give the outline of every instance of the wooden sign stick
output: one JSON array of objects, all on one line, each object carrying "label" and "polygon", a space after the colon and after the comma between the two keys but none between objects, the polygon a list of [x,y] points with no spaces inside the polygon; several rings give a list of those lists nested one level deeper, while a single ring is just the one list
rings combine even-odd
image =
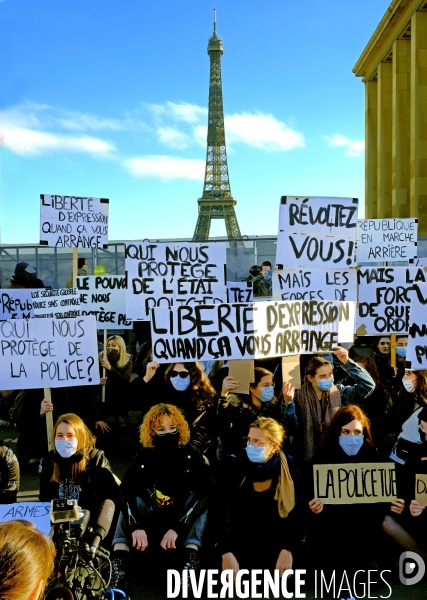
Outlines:
[{"label": "wooden sign stick", "polygon": [[[107,357],[107,331],[108,330],[104,329],[104,361]],[[105,402],[106,389],[106,385],[102,386],[102,402]],[[106,370],[107,369],[103,368],[102,377],[105,378],[106,376]]]},{"label": "wooden sign stick", "polygon": [[[53,411],[48,411],[45,415],[46,421],[47,437],[48,447],[48,451],[54,450],[53,427]],[[51,396],[51,392],[50,388],[44,388],[44,399],[50,402],[52,401]]]}]

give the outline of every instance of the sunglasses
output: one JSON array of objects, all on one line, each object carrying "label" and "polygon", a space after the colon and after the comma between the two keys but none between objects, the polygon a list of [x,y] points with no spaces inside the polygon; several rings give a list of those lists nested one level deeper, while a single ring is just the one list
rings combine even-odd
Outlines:
[{"label": "sunglasses", "polygon": [[185,378],[189,377],[190,375],[188,371],[181,371],[171,370],[170,373],[170,377],[172,378],[178,376],[184,379]]}]

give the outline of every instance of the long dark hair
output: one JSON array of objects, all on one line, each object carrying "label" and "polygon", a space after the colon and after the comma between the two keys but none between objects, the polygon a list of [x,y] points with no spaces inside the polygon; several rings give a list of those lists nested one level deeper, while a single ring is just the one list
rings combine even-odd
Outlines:
[{"label": "long dark hair", "polygon": [[381,379],[380,373],[376,363],[373,357],[369,356],[358,356],[353,359],[357,364],[359,364],[367,371],[374,381],[375,385],[375,390],[379,392],[384,401],[388,401],[390,395],[386,387],[383,383]]},{"label": "long dark hair", "polygon": [[333,370],[333,366],[330,361],[323,357],[319,356],[315,356],[310,359],[307,364],[305,370],[306,376],[310,375],[314,378],[317,371],[320,367],[325,366],[329,366]]},{"label": "long dark hair", "polygon": [[213,405],[216,393],[199,362],[184,362],[180,363],[179,361],[170,364],[166,370],[164,376],[167,384],[171,387],[170,378],[170,373],[175,365],[176,364],[182,364],[189,373],[190,375],[190,386],[193,400],[196,402],[198,408],[206,408]]},{"label": "long dark hair", "polygon": [[364,442],[375,448],[372,438],[369,419],[359,406],[355,405],[348,405],[341,408],[336,412],[329,425],[321,442],[320,447],[331,447],[336,445],[338,438],[341,434],[341,428],[354,420],[358,420],[361,424],[363,428]]}]

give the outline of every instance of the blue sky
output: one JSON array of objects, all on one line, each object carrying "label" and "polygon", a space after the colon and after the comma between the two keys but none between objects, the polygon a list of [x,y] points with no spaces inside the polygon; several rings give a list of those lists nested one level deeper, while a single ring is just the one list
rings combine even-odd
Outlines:
[{"label": "blue sky", "polygon": [[[197,218],[197,199],[201,196],[204,171],[209,73],[209,60],[206,49],[213,27],[213,7],[217,7],[217,31],[223,42],[222,73],[230,181],[240,228],[244,235],[277,234],[279,201],[281,195],[315,195],[364,197],[364,85],[352,73],[353,66],[389,5],[388,0],[311,0],[310,4],[291,0],[159,0],[0,0],[0,113],[4,145],[1,154],[1,242],[6,243],[39,242],[39,193],[103,197],[110,198],[110,239],[192,237]],[[225,235],[224,222],[215,220],[210,235]]]}]

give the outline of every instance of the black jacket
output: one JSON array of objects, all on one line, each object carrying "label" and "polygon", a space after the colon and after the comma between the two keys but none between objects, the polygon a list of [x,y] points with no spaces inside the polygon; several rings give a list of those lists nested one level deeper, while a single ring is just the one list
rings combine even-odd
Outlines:
[{"label": "black jacket", "polygon": [[0,441],[0,504],[6,504],[15,503],[19,489],[20,479],[20,473],[18,459],[10,448],[2,441]]}]

